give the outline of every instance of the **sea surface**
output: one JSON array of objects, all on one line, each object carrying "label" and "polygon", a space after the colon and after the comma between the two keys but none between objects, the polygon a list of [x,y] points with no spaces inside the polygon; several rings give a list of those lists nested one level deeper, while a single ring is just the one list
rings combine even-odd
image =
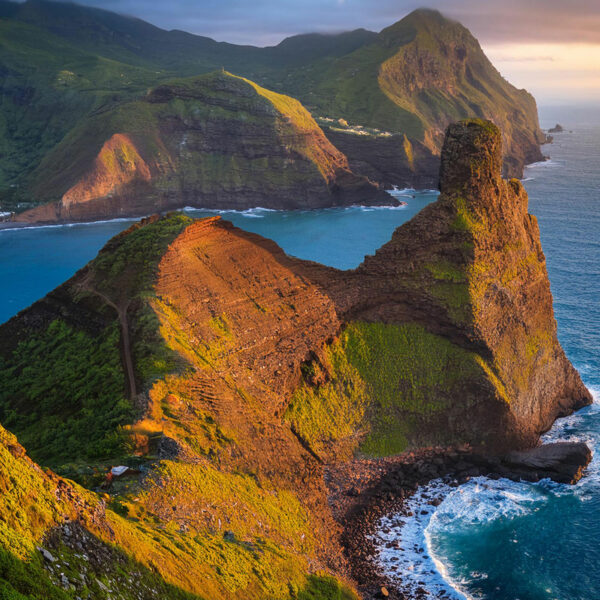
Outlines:
[{"label": "sea surface", "polygon": [[[416,518],[402,522],[394,514],[387,517],[388,537],[400,537],[402,550],[388,550],[382,541],[380,563],[391,576],[401,571],[406,589],[424,588],[449,598],[469,598],[485,600],[600,600],[600,456],[594,458],[586,477],[574,487],[544,482],[533,484],[478,478],[456,489],[435,482],[413,497]],[[600,111],[558,108],[542,112],[542,127],[562,123],[568,132],[556,135],[554,144],[543,147],[550,160],[528,167],[524,183],[530,195],[530,211],[538,217],[553,295],[560,342],[596,398],[600,389]],[[408,204],[398,208],[373,208],[357,207],[288,213],[258,209],[220,213],[234,224],[274,239],[287,253],[342,268],[353,268],[390,238],[392,231],[437,197],[435,193],[403,190],[394,193]],[[0,323],[66,280],[92,258],[108,239],[131,224],[128,220],[99,223],[0,231]],[[552,439],[587,440],[597,454],[600,449],[600,404],[595,404],[559,422],[546,437]],[[441,497],[442,503],[435,509],[424,501],[422,495]],[[194,216],[212,216],[215,211],[189,211]]]}]

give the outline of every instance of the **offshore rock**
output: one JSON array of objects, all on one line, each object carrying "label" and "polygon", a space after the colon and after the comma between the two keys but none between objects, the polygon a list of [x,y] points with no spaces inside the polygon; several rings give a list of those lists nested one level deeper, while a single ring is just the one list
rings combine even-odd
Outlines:
[{"label": "offshore rock", "polygon": [[530,479],[533,475],[536,479],[549,478],[560,483],[575,484],[583,475],[584,470],[592,458],[592,452],[584,442],[559,442],[561,443],[544,444],[538,447],[523,451],[513,451],[503,458],[502,463],[509,468],[512,473],[520,476],[524,479]]}]

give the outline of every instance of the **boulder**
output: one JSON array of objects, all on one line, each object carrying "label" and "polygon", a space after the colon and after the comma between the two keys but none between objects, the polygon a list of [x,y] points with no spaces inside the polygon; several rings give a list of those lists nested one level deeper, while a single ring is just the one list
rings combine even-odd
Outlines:
[{"label": "boulder", "polygon": [[575,484],[582,476],[585,468],[591,460],[592,453],[589,447],[584,442],[559,442],[557,443],[545,444],[528,450],[511,452],[503,458],[502,463],[517,475],[524,479],[536,479],[549,478],[560,483],[566,483]]}]

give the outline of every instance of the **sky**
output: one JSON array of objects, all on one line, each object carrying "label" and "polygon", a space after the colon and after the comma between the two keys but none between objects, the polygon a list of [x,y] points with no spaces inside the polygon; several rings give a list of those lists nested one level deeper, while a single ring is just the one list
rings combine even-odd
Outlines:
[{"label": "sky", "polygon": [[309,32],[334,32],[362,28],[379,31],[419,7],[437,8],[446,15],[462,22],[479,40],[485,52],[502,74],[517,87],[524,87],[534,94],[540,103],[550,104],[600,102],[600,0],[297,0],[79,0],[78,3],[95,6],[141,18],[165,29],[178,29],[228,42],[266,46],[276,44],[287,36]]}]

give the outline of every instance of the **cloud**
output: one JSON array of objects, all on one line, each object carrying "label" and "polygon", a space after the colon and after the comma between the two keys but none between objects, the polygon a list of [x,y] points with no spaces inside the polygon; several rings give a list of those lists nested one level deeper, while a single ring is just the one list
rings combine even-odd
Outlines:
[{"label": "cloud", "polygon": [[[316,31],[339,31],[362,27],[377,31],[391,24],[422,5],[424,0],[161,0],[79,0],[84,4],[91,5],[139,17],[167,29],[180,29],[226,41],[258,44],[273,43],[288,35]],[[456,0],[450,3],[446,0],[426,0],[427,5],[461,21],[484,43],[505,42],[525,42],[600,43],[600,2],[591,0]]]}]

